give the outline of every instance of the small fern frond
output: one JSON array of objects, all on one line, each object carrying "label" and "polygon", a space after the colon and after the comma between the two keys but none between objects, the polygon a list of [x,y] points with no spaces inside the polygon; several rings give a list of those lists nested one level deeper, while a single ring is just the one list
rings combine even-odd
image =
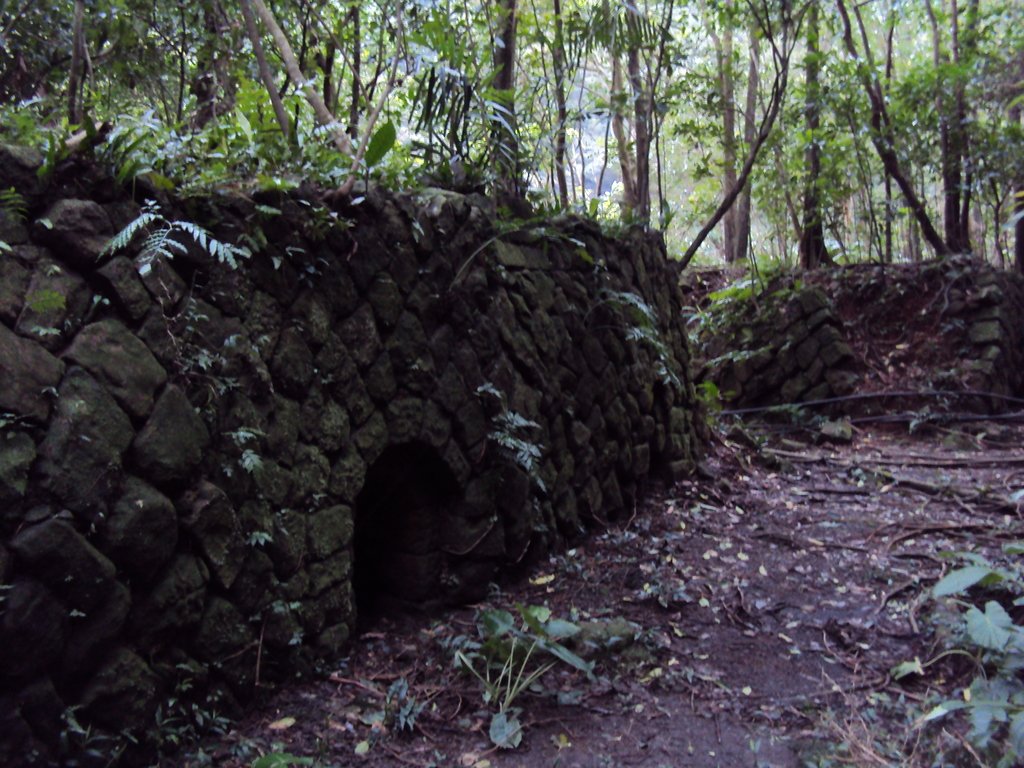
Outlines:
[{"label": "small fern frond", "polygon": [[157,204],[148,200],[139,215],[112,238],[106,245],[100,255],[110,255],[128,247],[137,234],[152,224],[166,221],[160,213]]}]

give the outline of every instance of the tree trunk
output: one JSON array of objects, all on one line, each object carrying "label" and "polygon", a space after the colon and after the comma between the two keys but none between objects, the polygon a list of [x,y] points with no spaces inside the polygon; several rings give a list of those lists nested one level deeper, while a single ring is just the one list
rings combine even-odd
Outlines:
[{"label": "tree trunk", "polygon": [[288,139],[290,132],[290,122],[279,93],[278,89],[266,58],[261,39],[249,0],[239,0],[247,33],[255,55],[261,79],[270,99],[277,121],[284,137]]},{"label": "tree trunk", "polygon": [[[616,143],[620,169],[620,174],[623,187],[622,214],[624,219],[631,218],[638,205],[636,186],[636,173],[622,110],[623,103],[627,100],[623,81],[621,60],[617,51],[612,50],[612,86],[611,90],[612,108],[611,127]],[[600,194],[600,186],[597,193]]]},{"label": "tree trunk", "polygon": [[336,148],[344,154],[349,154],[351,150],[350,138],[328,109],[320,94],[303,74],[288,40],[271,12],[262,0],[249,0],[256,13],[273,38],[284,63],[290,79],[295,86],[300,89],[313,109],[318,122],[330,128]]},{"label": "tree trunk", "polygon": [[569,203],[565,164],[567,111],[565,76],[565,55],[561,0],[554,0],[554,21],[555,27],[552,54],[555,83],[554,84],[557,112],[557,123],[555,133],[554,158],[554,170],[560,207],[564,209],[568,208]]},{"label": "tree trunk", "polygon": [[650,217],[650,153],[651,131],[650,126],[651,98],[641,73],[640,60],[640,33],[636,13],[627,10],[627,23],[630,45],[627,57],[627,66],[634,106],[633,126],[635,161],[635,204],[633,212],[633,221],[646,225]]},{"label": "tree trunk", "polygon": [[801,263],[804,269],[812,270],[831,262],[825,243],[819,193],[821,162],[818,132],[820,128],[819,35],[819,24],[818,5],[816,0],[811,0],[805,21],[807,26],[805,65],[805,118],[808,143],[805,153],[805,160],[807,176],[803,200],[803,214],[799,250]]},{"label": "tree trunk", "polygon": [[202,3],[204,32],[205,41],[197,56],[196,72],[191,85],[191,91],[196,96],[197,106],[191,120],[192,127],[197,130],[201,129],[211,121],[229,112],[234,108],[235,84],[231,74],[230,57],[234,55],[231,29],[219,0],[210,0]]},{"label": "tree trunk", "polygon": [[496,99],[504,111],[495,122],[494,137],[498,172],[497,187],[498,197],[512,202],[522,198],[519,162],[519,151],[515,107],[515,78],[517,11],[517,0],[502,0],[499,4],[500,44],[495,47],[494,56],[495,77],[494,84],[499,94]]},{"label": "tree trunk", "polygon": [[[869,100],[871,112],[871,139],[885,169],[900,189],[909,208],[920,226],[922,235],[939,257],[948,256],[953,252],[935,228],[924,204],[918,196],[911,182],[904,172],[895,149],[892,129],[880,84],[872,73],[873,67],[869,48],[865,48],[866,66],[858,66],[858,73]],[[853,37],[852,25],[844,0],[837,0],[837,5],[843,24],[843,40],[849,54],[857,63],[861,63]],[[854,8],[863,41],[867,43],[867,35],[858,9]]]},{"label": "tree trunk", "polygon": [[[735,90],[732,65],[733,49],[733,31],[731,19],[724,26],[721,37],[713,35],[716,43],[719,75],[719,85],[722,103],[723,135],[722,141],[723,163],[723,179],[722,184],[723,194],[726,194],[736,186],[736,123]],[[723,255],[727,263],[734,263],[738,258],[736,210],[731,208],[723,216]],[[734,0],[726,0],[726,12],[731,13],[734,8]]]},{"label": "tree trunk", "polygon": [[[750,147],[756,139],[756,104],[759,87],[759,45],[756,28],[752,26],[750,30],[750,47],[747,86],[744,115],[744,145]],[[738,200],[736,212],[736,255],[734,260],[738,262],[746,259],[751,235],[751,211],[752,197],[750,187],[745,186]]]},{"label": "tree trunk", "polygon": [[73,125],[78,125],[82,122],[83,116],[81,93],[82,89],[82,77],[84,69],[85,50],[84,31],[84,21],[85,5],[84,0],[75,0],[73,12],[73,26],[71,58],[67,96],[68,100],[68,122]]}]

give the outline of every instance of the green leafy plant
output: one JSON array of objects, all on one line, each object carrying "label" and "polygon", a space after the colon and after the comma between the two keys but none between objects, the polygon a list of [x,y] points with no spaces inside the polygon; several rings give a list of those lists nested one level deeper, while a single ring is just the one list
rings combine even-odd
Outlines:
[{"label": "green leafy plant", "polygon": [[247,248],[226,243],[214,238],[210,232],[193,222],[185,220],[170,220],[165,217],[156,201],[147,200],[136,218],[127,225],[108,242],[102,253],[111,254],[128,248],[138,234],[145,232],[146,236],[139,251],[139,272],[144,275],[151,271],[152,262],[159,257],[168,259],[187,252],[187,245],[175,236],[185,235],[192,239],[203,251],[233,269],[238,268],[238,258],[248,258],[251,254]]},{"label": "green leafy plant", "polygon": [[274,752],[261,756],[252,762],[251,768],[290,768],[293,766],[307,766],[315,764],[313,758],[296,756],[288,753],[280,752]]},{"label": "green leafy plant", "polygon": [[522,709],[516,705],[523,693],[532,687],[559,662],[591,676],[593,666],[565,647],[561,642],[579,633],[579,628],[573,623],[552,617],[550,609],[542,606],[527,606],[517,605],[518,617],[505,610],[496,609],[481,612],[476,620],[480,642],[468,640],[455,653],[455,665],[475,677],[483,687],[483,702],[494,709],[489,728],[489,737],[495,746],[505,749],[515,748],[521,743],[523,727],[519,719]]},{"label": "green leafy plant", "polygon": [[[970,727],[967,737],[975,749],[1000,768],[1018,765],[1024,756],[1024,682],[1020,674],[1024,667],[1024,625],[1009,611],[1024,606],[1024,570],[1017,561],[1004,568],[996,566],[983,556],[973,553],[944,553],[967,563],[948,573],[933,587],[933,597],[945,600],[958,614],[957,647],[949,649],[927,662],[914,659],[894,667],[893,675],[898,678],[911,674],[923,674],[925,669],[943,658],[954,655],[970,659],[976,673],[970,685],[962,690],[960,697],[942,700],[918,721],[923,725],[959,712],[967,716]],[[1024,554],[1024,543],[1018,542],[1003,546],[1004,554],[1012,558]],[[987,589],[983,606],[968,598],[970,589]]]}]

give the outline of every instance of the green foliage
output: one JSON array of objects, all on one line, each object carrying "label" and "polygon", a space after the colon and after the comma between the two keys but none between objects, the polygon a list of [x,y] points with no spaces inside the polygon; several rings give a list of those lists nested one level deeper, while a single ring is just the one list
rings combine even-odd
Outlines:
[{"label": "green foliage", "polygon": [[172,259],[176,255],[187,253],[187,245],[175,236],[184,234],[189,237],[201,250],[232,269],[238,269],[238,258],[248,258],[252,253],[243,246],[236,246],[217,240],[204,228],[193,222],[185,220],[168,220],[162,213],[158,203],[152,200],[147,200],[138,216],[128,224],[108,242],[103,251],[104,254],[111,254],[128,248],[140,233],[146,233],[138,252],[138,267],[141,274],[146,275],[152,268],[152,262],[159,258]]},{"label": "green foliage", "polygon": [[305,757],[299,757],[288,753],[280,752],[274,752],[261,756],[252,762],[251,768],[291,768],[294,766],[311,766],[315,762],[313,758]]},{"label": "green foliage", "polygon": [[[492,743],[498,748],[507,749],[518,747],[522,739],[522,725],[519,719],[522,709],[515,704],[525,692],[533,687],[559,662],[592,677],[593,666],[565,647],[561,642],[579,633],[579,628],[570,622],[554,617],[547,607],[517,605],[518,617],[508,611],[498,609],[483,611],[477,617],[478,642],[467,640],[455,651],[454,662],[457,668],[465,670],[479,681],[483,689],[483,703],[494,709],[488,731]],[[543,655],[546,660],[540,662],[537,655]]]},{"label": "green foliage", "polygon": [[970,727],[967,736],[976,751],[999,768],[1011,768],[1024,759],[1024,682],[1019,674],[1024,668],[1024,625],[1007,610],[1009,606],[1018,617],[1024,602],[1024,565],[1018,559],[1024,552],[1024,542],[1004,545],[1004,554],[1011,560],[1008,567],[999,567],[975,553],[945,553],[968,563],[945,575],[933,588],[933,596],[954,610],[957,617],[957,647],[948,650],[926,663],[915,660],[898,665],[892,672],[897,678],[912,674],[924,674],[925,669],[945,657],[953,655],[971,660],[975,670],[974,679],[958,698],[945,699],[931,708],[919,721],[922,725],[942,719],[956,712],[966,717]]}]

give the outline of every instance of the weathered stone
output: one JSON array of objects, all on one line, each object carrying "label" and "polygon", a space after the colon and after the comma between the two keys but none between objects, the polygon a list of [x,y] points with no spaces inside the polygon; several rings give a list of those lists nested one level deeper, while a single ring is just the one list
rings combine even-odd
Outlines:
[{"label": "weathered stone", "polygon": [[293,506],[304,506],[307,502],[320,497],[326,493],[331,469],[330,461],[320,450],[312,446],[300,445],[297,449],[294,465],[291,472],[292,485],[289,503]]},{"label": "weathered stone", "polygon": [[423,425],[424,411],[424,402],[416,398],[399,398],[391,402],[388,406],[386,412],[387,427],[390,440],[394,443],[406,443],[418,438]]},{"label": "weathered stone", "polygon": [[446,444],[451,434],[452,427],[449,420],[439,406],[434,401],[427,401],[424,406],[422,427],[419,437],[426,444],[439,449]]},{"label": "weathered stone", "polygon": [[179,505],[182,510],[182,522],[197,543],[205,561],[217,582],[223,589],[230,589],[243,564],[246,553],[236,512],[226,494],[218,487],[207,481],[202,481],[182,496]]},{"label": "weathered stone", "polygon": [[39,194],[46,188],[46,182],[40,178],[38,171],[44,163],[44,157],[39,151],[31,147],[4,143],[0,143],[0,189],[15,188],[23,197],[31,197]]},{"label": "weathered stone", "polygon": [[372,464],[384,450],[388,443],[388,429],[384,418],[378,411],[353,435],[353,442],[367,463]]},{"label": "weathered stone", "polygon": [[819,434],[826,440],[830,442],[846,444],[851,443],[853,436],[853,431],[851,423],[847,420],[826,420],[819,430]]},{"label": "weathered stone", "polygon": [[116,256],[95,273],[105,282],[108,292],[108,297],[133,320],[138,321],[144,317],[152,305],[152,300],[133,263],[125,256]]},{"label": "weathered stone", "polygon": [[393,371],[390,357],[384,352],[377,359],[367,372],[364,378],[367,393],[378,405],[385,405],[394,397],[397,390],[397,385]]},{"label": "weathered stone", "polygon": [[275,396],[270,412],[266,440],[267,451],[272,455],[278,456],[282,461],[291,462],[295,447],[298,441],[301,418],[301,409],[298,403],[282,396]]},{"label": "weathered stone", "polygon": [[152,408],[154,393],[166,382],[167,374],[144,344],[117,320],[107,319],[85,326],[76,336],[71,346],[63,355],[66,359],[83,367],[102,383],[129,415],[137,419],[145,418]]},{"label": "weathered stone", "polygon": [[351,567],[352,559],[350,554],[347,550],[337,552],[322,561],[311,564],[308,569],[310,580],[310,592],[315,595],[319,595],[328,589],[337,585],[348,579],[351,573]]},{"label": "weathered stone", "polygon": [[276,383],[285,394],[297,398],[304,398],[313,375],[313,355],[297,329],[289,328],[281,333],[276,350],[270,364],[270,369]]},{"label": "weathered stone", "polygon": [[172,484],[187,479],[191,471],[201,460],[203,451],[209,442],[209,435],[203,422],[182,390],[174,385],[168,385],[157,401],[152,413],[132,444],[132,457],[143,475],[157,484]]},{"label": "weathered stone", "polygon": [[349,504],[354,502],[364,483],[367,469],[367,464],[353,446],[341,456],[335,463],[332,468],[328,487],[330,492]]},{"label": "weathered stone", "polygon": [[64,364],[55,358],[40,346],[17,336],[4,326],[0,324],[0,380],[4,381],[0,389],[0,411],[5,411],[44,423],[49,416],[54,390],[59,383],[64,370]]},{"label": "weathered stone", "polygon": [[354,530],[354,522],[351,508],[344,505],[336,505],[318,511],[310,516],[306,534],[308,549],[315,558],[323,559],[346,547],[351,543]]},{"label": "weathered stone", "polygon": [[112,229],[109,216],[102,206],[90,200],[64,199],[53,204],[42,219],[36,222],[34,232],[35,238],[52,248],[58,257],[80,270],[92,269],[96,266],[112,234]]},{"label": "weathered stone", "polygon": [[[0,322],[9,325],[14,325],[23,308],[31,277],[31,271],[15,259],[8,257],[0,258]],[[4,239],[0,231],[0,243]],[[0,215],[2,215],[2,208],[0,208]]]},{"label": "weathered stone", "polygon": [[342,448],[348,441],[351,431],[348,412],[334,400],[328,400],[325,404],[315,434],[315,439],[318,445],[325,451],[334,452]]},{"label": "weathered stone", "polygon": [[133,576],[146,580],[167,563],[176,548],[178,536],[178,523],[176,511],[171,501],[157,490],[138,478],[127,477],[121,495],[99,528],[99,540],[101,548],[119,567]]},{"label": "weathered stone", "polygon": [[319,347],[326,343],[331,331],[331,317],[327,305],[327,297],[318,291],[308,290],[302,294],[292,307],[292,313],[298,319],[304,338]]},{"label": "weathered stone", "polygon": [[249,645],[253,639],[252,633],[241,613],[227,600],[215,596],[210,598],[192,643],[193,649],[198,659],[213,662],[219,661]]},{"label": "weathered stone", "polygon": [[88,614],[111,589],[115,571],[114,565],[69,524],[63,520],[51,519],[39,524],[24,528],[10,541],[10,547],[26,570],[48,587],[72,608]]},{"label": "weathered stone", "polygon": [[158,703],[157,695],[160,689],[159,679],[140,657],[127,648],[119,647],[110,653],[99,670],[88,683],[81,695],[80,702],[86,713],[88,721],[112,730],[129,729],[141,729],[151,725]]},{"label": "weathered stone", "polygon": [[274,460],[263,458],[252,473],[259,496],[277,506],[282,506],[287,503],[292,491],[293,483],[292,473]]},{"label": "weathered stone", "polygon": [[471,447],[481,442],[487,436],[487,423],[483,409],[479,402],[476,398],[468,398],[456,412],[454,416],[455,432],[456,436],[463,445]]},{"label": "weathered stone", "polygon": [[73,615],[70,621],[71,632],[62,659],[63,678],[68,679],[76,679],[92,670],[101,656],[119,635],[125,624],[131,605],[131,598],[128,589],[120,583],[115,583],[107,597],[91,612],[83,616]]},{"label": "weathered stone", "polygon": [[843,341],[839,340],[822,348],[820,355],[823,362],[830,368],[836,366],[841,362],[853,357],[853,353],[851,348]]},{"label": "weathered stone", "polygon": [[0,657],[0,676],[28,679],[43,671],[59,659],[63,651],[67,633],[68,609],[55,599],[51,592],[36,581],[17,580],[5,592],[4,609],[0,614],[0,641],[4,650]]},{"label": "weathered stone", "polygon": [[969,338],[972,343],[981,345],[999,341],[1003,334],[1000,325],[997,321],[975,322],[970,328],[968,334]]},{"label": "weathered stone", "polygon": [[327,659],[331,659],[338,658],[341,654],[347,643],[351,633],[350,626],[346,623],[339,623],[331,626],[322,631],[318,636],[316,642],[317,646]]},{"label": "weathered stone", "polygon": [[30,468],[36,457],[36,445],[29,436],[20,432],[2,432],[0,436],[0,504],[6,504],[24,496],[28,486]]},{"label": "weathered stone", "polygon": [[369,304],[365,304],[343,323],[339,330],[339,334],[348,351],[359,367],[364,369],[377,359],[382,349],[381,343],[377,330],[372,308]]},{"label": "weathered stone", "polygon": [[382,274],[376,277],[369,287],[367,295],[380,327],[384,329],[390,329],[394,327],[403,311],[403,299],[397,285],[390,275]]},{"label": "weathered stone", "polygon": [[155,645],[160,638],[179,636],[193,628],[200,618],[205,603],[209,573],[205,565],[196,557],[190,554],[180,553],[171,562],[147,597],[133,608],[129,620],[133,633],[144,646]]},{"label": "weathered stone", "polygon": [[230,591],[230,599],[245,615],[253,615],[263,610],[274,601],[276,592],[275,563],[267,553],[258,548],[250,548],[241,570]]}]

